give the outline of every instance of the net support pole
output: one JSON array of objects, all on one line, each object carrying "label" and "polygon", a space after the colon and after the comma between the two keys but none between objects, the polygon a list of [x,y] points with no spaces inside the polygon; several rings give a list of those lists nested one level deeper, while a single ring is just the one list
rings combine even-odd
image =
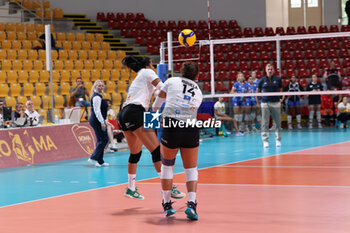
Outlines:
[{"label": "net support pole", "polygon": [[280,34],[277,34],[276,37],[277,37],[276,40],[276,57],[277,67],[277,71],[281,77],[281,61],[280,50],[281,52],[280,46],[280,42],[279,38]]},{"label": "net support pole", "polygon": [[210,46],[209,44],[210,50],[210,66],[211,82],[211,95],[215,95],[215,78],[214,61],[214,47],[213,42],[214,41],[210,40]]},{"label": "net support pole", "polygon": [[54,113],[53,108],[54,104],[53,91],[52,71],[52,65],[51,40],[51,28],[50,24],[46,25],[45,26],[45,39],[46,57],[46,70],[49,71],[50,75],[50,82],[51,100],[51,119],[52,123],[54,121],[54,117],[53,115]]},{"label": "net support pole", "polygon": [[164,42],[161,42],[160,45],[160,52],[159,50],[160,54],[160,64],[164,64],[165,62],[165,52],[164,48],[165,48],[164,46]]},{"label": "net support pole", "polygon": [[173,56],[172,39],[172,32],[170,31],[168,32],[167,33],[167,39],[168,55],[168,67],[169,71],[171,74],[172,77],[173,75]]}]

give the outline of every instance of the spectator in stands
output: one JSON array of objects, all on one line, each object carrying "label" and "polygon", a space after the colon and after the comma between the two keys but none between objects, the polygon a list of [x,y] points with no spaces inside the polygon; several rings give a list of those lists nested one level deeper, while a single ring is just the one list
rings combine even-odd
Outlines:
[{"label": "spectator in stands", "polygon": [[12,123],[12,127],[20,127],[24,126],[27,122],[26,123],[27,119],[25,112],[24,104],[22,103],[18,103],[17,102],[15,111],[13,111],[11,115]]},{"label": "spectator in stands", "polygon": [[73,98],[74,100],[74,105],[77,107],[85,107],[86,113],[85,119],[86,118],[87,120],[88,116],[87,117],[88,112],[87,108],[90,106],[90,102],[85,99],[89,98],[89,93],[84,84],[81,77],[77,77],[79,78],[76,78],[76,87],[73,88],[70,94],[70,98]]},{"label": "spectator in stands", "polygon": [[[309,128],[313,128],[313,121],[315,111],[316,113],[316,117],[318,124],[318,128],[322,128],[321,119],[321,114],[320,110],[321,102],[321,95],[310,95],[308,96],[309,104]],[[307,91],[322,91],[323,89],[322,83],[318,82],[318,78],[316,74],[313,74],[311,80],[307,87]]]},{"label": "spectator in stands", "polygon": [[344,126],[346,123],[350,118],[350,103],[348,103],[348,98],[349,97],[345,96],[342,98],[342,102],[339,103],[337,107],[338,108],[337,119],[341,122],[340,127],[340,128],[344,128]]},{"label": "spectator in stands", "polygon": [[236,131],[236,136],[243,136],[244,134],[239,131],[237,125],[237,124],[235,119],[227,115],[225,111],[225,106],[224,99],[223,97],[219,97],[217,102],[214,105],[214,114],[216,119],[226,122],[224,121],[232,121],[233,124]]},{"label": "spectator in stands", "polygon": [[341,91],[342,87],[341,80],[341,76],[338,69],[335,66],[335,62],[333,61],[331,61],[330,66],[330,68],[326,69],[325,73],[324,74],[325,79],[326,77],[327,89],[331,90],[336,89],[340,89]]},{"label": "spectator in stands", "polygon": [[[279,147],[281,146],[281,109],[280,96],[263,96],[261,106],[262,115],[261,134],[264,148],[270,147],[268,142],[269,136],[269,127],[270,113],[275,123],[276,137],[276,146]],[[258,88],[258,92],[266,93],[267,92],[281,92],[283,87],[281,78],[274,75],[274,67],[270,64],[265,65],[266,75],[259,81]]]},{"label": "spectator in stands", "polygon": [[[294,110],[295,112],[297,123],[297,128],[299,129],[303,128],[301,126],[300,104],[300,97],[298,96],[283,96],[282,101],[287,98],[288,112],[287,120],[288,122],[288,127],[289,129],[293,129],[292,122],[292,117]],[[286,92],[297,92],[304,91],[303,87],[297,82],[297,79],[295,75],[292,75],[291,80],[285,87],[284,90]]]},{"label": "spectator in stands", "polygon": [[350,0],[349,0],[346,2],[345,11],[346,12],[348,19],[348,25],[350,25]]},{"label": "spectator in stands", "polygon": [[40,118],[40,114],[36,111],[34,107],[34,103],[30,100],[29,99],[26,103],[26,108],[25,113],[27,120],[27,121],[26,125],[31,126],[37,126],[39,123]]},{"label": "spectator in stands", "polygon": [[5,101],[2,99],[0,99],[0,127],[3,127],[3,122],[4,124],[3,117],[3,107],[5,107]]},{"label": "spectator in stands", "polygon": [[[243,101],[243,97],[242,97],[237,96],[232,98],[232,104],[234,112],[234,117],[237,123],[239,129],[241,130],[241,126],[243,121],[243,105],[244,105]],[[237,76],[237,80],[233,85],[232,89],[231,90],[231,94],[238,93],[244,93],[245,91],[245,82],[244,84],[245,79],[243,73],[238,73]]]},{"label": "spectator in stands", "polygon": [[112,124],[108,124],[107,126],[107,130],[109,141],[109,143],[105,150],[108,153],[110,153],[118,150],[117,143],[114,142],[113,130],[114,128],[112,123],[110,122],[112,121],[116,121],[116,115],[113,109],[111,109],[111,101],[108,99],[106,99],[107,105],[108,103],[107,120]]},{"label": "spectator in stands", "polygon": [[[38,50],[41,49],[45,50],[46,48],[46,43],[45,38],[46,40],[45,34],[45,33],[39,36],[38,40],[41,45],[42,46],[37,46],[33,48]],[[51,49],[55,50],[59,51],[58,50],[62,49],[61,47],[57,47],[56,44],[56,42],[51,32]]]}]

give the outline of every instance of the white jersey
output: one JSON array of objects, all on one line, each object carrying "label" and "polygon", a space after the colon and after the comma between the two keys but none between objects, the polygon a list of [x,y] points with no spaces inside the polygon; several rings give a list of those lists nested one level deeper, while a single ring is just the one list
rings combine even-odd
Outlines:
[{"label": "white jersey", "polygon": [[188,119],[197,119],[197,111],[202,101],[203,96],[201,91],[197,83],[189,79],[185,78],[176,77],[172,77],[167,80],[163,85],[162,89],[160,89],[166,93],[166,102],[163,113],[162,112],[163,117],[168,117],[176,119],[185,121]]},{"label": "white jersey", "polygon": [[35,126],[39,124],[40,116],[40,114],[36,111],[35,110],[33,111],[32,112],[27,109],[26,111],[25,109],[25,113],[27,117],[27,125]]},{"label": "white jersey", "polygon": [[221,103],[220,101],[217,101],[214,106],[215,114],[216,117],[216,112],[222,115],[226,114],[225,113],[225,103]]},{"label": "white jersey", "polygon": [[138,73],[135,79],[131,84],[129,88],[126,100],[123,106],[125,106],[129,104],[133,104],[142,105],[145,109],[146,111],[149,107],[151,98],[155,89],[151,82],[158,78],[159,78],[155,72],[151,69],[143,68]]}]

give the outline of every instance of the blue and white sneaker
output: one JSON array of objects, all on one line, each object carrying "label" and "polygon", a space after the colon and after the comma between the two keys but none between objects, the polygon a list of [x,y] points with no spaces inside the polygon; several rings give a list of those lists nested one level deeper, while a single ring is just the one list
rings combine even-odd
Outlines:
[{"label": "blue and white sneaker", "polygon": [[186,215],[187,213],[187,218],[189,218],[191,220],[198,220],[198,215],[196,211],[197,203],[190,201],[191,202],[187,202],[187,207],[185,211]]},{"label": "blue and white sneaker", "polygon": [[173,208],[172,206],[173,202],[169,201],[171,202],[166,202],[165,204],[163,200],[162,204],[164,211],[166,215],[166,217],[168,217],[175,214],[176,212]]},{"label": "blue and white sneaker", "polygon": [[240,132],[238,132],[237,131],[236,136],[244,136],[244,133]]}]

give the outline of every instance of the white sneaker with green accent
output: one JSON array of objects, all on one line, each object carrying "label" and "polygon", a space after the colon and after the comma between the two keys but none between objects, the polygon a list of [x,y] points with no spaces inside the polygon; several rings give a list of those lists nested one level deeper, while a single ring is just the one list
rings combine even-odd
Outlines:
[{"label": "white sneaker with green accent", "polygon": [[172,188],[171,193],[171,197],[175,199],[180,199],[186,196],[186,194],[178,190],[177,191],[177,186],[173,185]]},{"label": "white sneaker with green accent", "polygon": [[124,196],[131,198],[143,200],[144,198],[137,190],[137,188],[135,188],[135,191],[130,190],[132,189],[127,188],[125,194],[124,192]]}]

